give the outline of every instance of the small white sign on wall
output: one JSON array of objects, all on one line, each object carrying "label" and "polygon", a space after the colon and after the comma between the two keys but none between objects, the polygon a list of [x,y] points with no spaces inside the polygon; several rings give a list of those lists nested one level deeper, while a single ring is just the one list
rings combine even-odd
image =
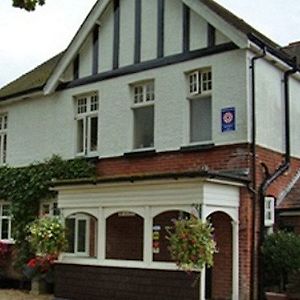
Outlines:
[{"label": "small white sign on wall", "polygon": [[266,196],[264,200],[264,221],[265,227],[270,227],[274,225],[275,219],[275,198],[271,196]]}]

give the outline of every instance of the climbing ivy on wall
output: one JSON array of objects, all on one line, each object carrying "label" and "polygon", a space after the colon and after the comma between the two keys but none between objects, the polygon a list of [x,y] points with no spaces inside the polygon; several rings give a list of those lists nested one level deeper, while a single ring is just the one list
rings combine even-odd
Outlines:
[{"label": "climbing ivy on wall", "polygon": [[37,217],[39,209],[39,204],[42,199],[48,199],[55,196],[55,192],[49,189],[53,180],[61,180],[72,179],[89,178],[95,176],[95,167],[83,159],[76,159],[68,161],[62,159],[58,156],[53,156],[52,158],[41,163],[37,164],[33,164],[26,167],[19,168],[5,167],[0,167],[0,199],[11,202],[12,225],[12,231],[18,252],[18,258],[17,265],[21,266],[27,260],[30,255],[30,249],[26,237],[25,227]]}]

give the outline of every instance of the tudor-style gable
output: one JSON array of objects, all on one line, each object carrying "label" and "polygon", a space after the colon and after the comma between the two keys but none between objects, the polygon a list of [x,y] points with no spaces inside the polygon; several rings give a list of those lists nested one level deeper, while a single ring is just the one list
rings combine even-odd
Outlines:
[{"label": "tudor-style gable", "polygon": [[[165,63],[169,64],[203,55],[211,54],[210,49],[222,50],[222,46],[230,48],[247,46],[247,36],[229,24],[204,4],[200,1],[164,0],[149,1],[145,0],[113,0],[109,1],[98,1],[67,49],[64,55],[54,70],[47,83],[44,90],[46,94],[53,92],[61,82],[70,82],[86,78],[90,80],[71,84],[73,86],[91,82],[101,79],[101,74],[105,74],[106,79],[109,71],[116,73],[121,70],[125,73],[136,72],[140,68],[144,70]],[[96,75],[98,79],[92,80]]]}]

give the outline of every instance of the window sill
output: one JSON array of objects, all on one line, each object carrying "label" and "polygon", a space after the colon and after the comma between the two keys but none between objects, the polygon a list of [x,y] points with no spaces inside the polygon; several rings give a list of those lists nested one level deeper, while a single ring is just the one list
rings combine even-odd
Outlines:
[{"label": "window sill", "polygon": [[0,239],[0,243],[4,244],[11,245],[15,244],[15,241],[11,239]]},{"label": "window sill", "polygon": [[181,152],[189,152],[193,151],[206,150],[213,149],[215,146],[215,144],[211,142],[207,142],[209,143],[193,144],[191,144],[183,146],[180,149]]},{"label": "window sill", "polygon": [[153,148],[142,148],[140,149],[136,149],[130,152],[125,152],[124,155],[126,157],[143,157],[152,156],[156,154],[156,150]]}]

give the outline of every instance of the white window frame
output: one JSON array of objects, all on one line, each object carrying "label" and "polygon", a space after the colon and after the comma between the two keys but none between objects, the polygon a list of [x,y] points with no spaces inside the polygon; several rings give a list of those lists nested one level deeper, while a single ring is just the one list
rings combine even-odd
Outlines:
[{"label": "white window frame", "polygon": [[[141,82],[132,84],[131,86],[132,90],[132,99],[133,99],[131,107],[133,114],[133,135],[132,144],[134,151],[143,151],[149,149],[153,149],[154,147],[155,132],[155,128],[153,128],[153,143],[154,144],[149,147],[136,147],[135,144],[135,132],[134,134],[135,129],[134,129],[136,125],[134,119],[135,111],[140,108],[148,107],[152,106],[154,111],[155,105],[155,97],[156,99],[155,90],[155,84],[154,80],[148,80]],[[140,89],[140,93],[138,93],[137,89]]]},{"label": "white window frame", "polygon": [[6,163],[7,159],[7,136],[8,118],[8,114],[6,113],[4,114],[0,114],[0,165],[4,165]]},{"label": "white window frame", "polygon": [[274,225],[275,221],[275,198],[271,196],[266,196],[264,200],[264,223],[265,227],[270,227]]},{"label": "white window frame", "polygon": [[[75,116],[76,123],[76,156],[95,156],[98,154],[99,134],[99,96],[97,92],[93,92],[91,93],[79,95],[74,97],[75,99],[75,105],[76,113],[75,111],[76,117]],[[97,131],[97,148],[95,151],[91,150],[91,120],[96,117],[97,117],[98,126]],[[83,121],[83,142],[82,140],[83,146],[83,151],[81,152],[78,151],[78,141],[79,135],[77,126],[79,121]],[[85,99],[87,100],[85,105],[78,103]],[[96,96],[97,101],[96,103],[92,103]],[[92,109],[93,105],[96,106],[95,109]]]},{"label": "white window frame", "polygon": [[[65,253],[69,256],[74,256],[89,257],[90,249],[89,250],[90,238],[90,216],[83,214],[76,214],[68,217],[65,219],[73,219],[75,220],[74,237],[74,252],[67,252]],[[84,252],[78,251],[78,227],[79,221],[83,221],[82,220],[86,221],[85,243],[85,250]]]},{"label": "white window frame", "polygon": [[[185,138],[185,145],[202,145],[209,144],[213,142],[213,123],[212,90],[213,86],[212,77],[212,70],[210,66],[203,68],[191,71],[185,73],[187,80],[187,98],[188,103],[187,108],[187,128],[186,132],[187,136]],[[192,141],[192,131],[191,124],[192,118],[191,111],[192,101],[199,101],[210,98],[211,104],[211,116],[210,114],[211,122],[211,138],[207,140],[196,141]],[[192,77],[196,78],[196,83],[195,81],[196,86],[195,90],[191,91],[191,83],[190,78]],[[210,76],[210,79],[203,81],[204,76]],[[206,84],[206,88],[204,88],[204,84]]]},{"label": "white window frame", "polygon": [[[12,225],[11,218],[12,220],[11,215],[7,216],[3,216],[3,206],[8,205],[10,208],[11,206],[11,204],[7,202],[0,202],[0,240],[3,241],[11,241],[13,240],[11,234],[11,229]],[[2,221],[4,220],[8,220],[8,237],[7,239],[3,239],[2,234]]]},{"label": "white window frame", "polygon": [[199,69],[188,73],[188,95],[191,96],[204,95],[211,94],[212,90],[212,73],[211,68],[202,68],[204,69]]}]

